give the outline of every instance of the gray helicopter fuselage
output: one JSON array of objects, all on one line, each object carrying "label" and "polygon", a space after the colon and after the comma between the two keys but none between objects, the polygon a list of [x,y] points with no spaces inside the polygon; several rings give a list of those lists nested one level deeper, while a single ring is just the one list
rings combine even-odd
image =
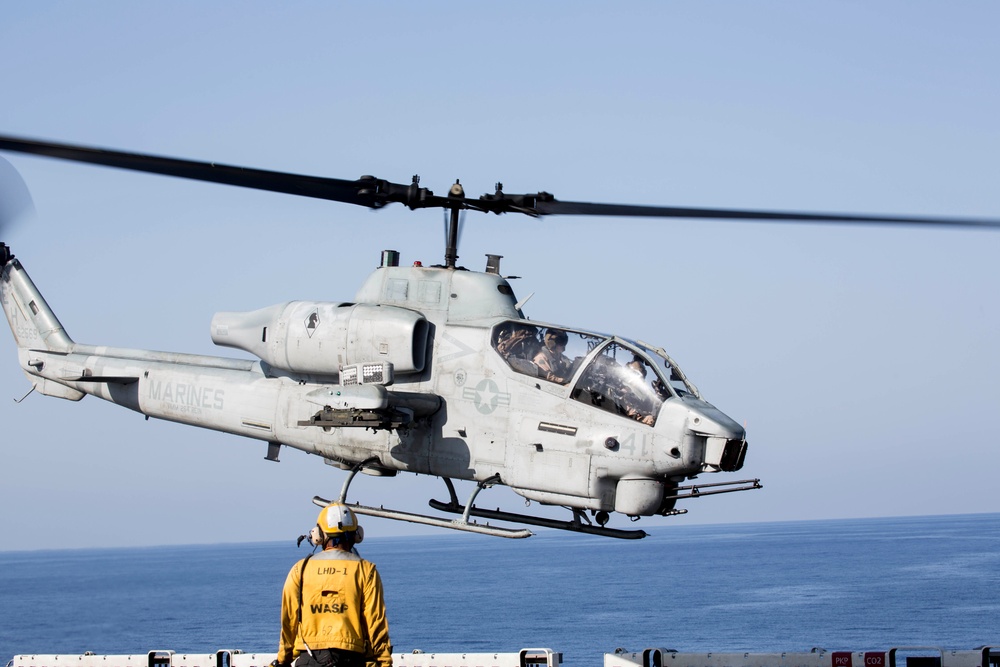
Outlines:
[{"label": "gray helicopter fuselage", "polygon": [[[579,509],[616,511],[633,516],[654,514],[673,507],[668,495],[680,481],[703,472],[740,469],[745,448],[743,428],[670,376],[672,366],[632,341],[528,321],[521,314],[508,281],[498,274],[444,268],[384,266],[373,272],[351,303],[289,302],[249,313],[218,313],[212,322],[213,341],[253,353],[259,361],[84,345],[73,343],[16,258],[3,267],[0,297],[19,348],[19,361],[33,387],[44,394],[77,401],[88,393],[152,417],[249,437],[269,443],[268,457],[276,459],[280,444],[316,455],[345,470],[367,461],[364,473],[390,475],[403,471],[481,482],[494,477],[528,499]],[[518,327],[530,329],[537,348],[544,333],[569,335],[581,348],[561,378],[545,377],[530,360],[504,356],[506,336]],[[615,354],[653,377],[644,384],[645,402],[639,411],[608,389],[607,368],[627,366],[614,360]]]}]

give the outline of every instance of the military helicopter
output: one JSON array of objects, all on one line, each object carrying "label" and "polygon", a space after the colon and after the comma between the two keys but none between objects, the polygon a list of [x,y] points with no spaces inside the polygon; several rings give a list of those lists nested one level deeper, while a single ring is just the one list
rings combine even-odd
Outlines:
[{"label": "military helicopter", "polygon": [[[444,264],[400,266],[398,251],[388,250],[352,300],[344,302],[289,301],[249,312],[217,312],[211,322],[212,342],[252,354],[253,360],[84,345],[72,340],[7,244],[0,243],[0,300],[17,344],[20,364],[35,392],[74,401],[90,394],[152,417],[248,437],[266,444],[266,458],[277,462],[281,446],[302,450],[348,472],[337,499],[344,503],[356,473],[391,477],[401,471],[442,477],[449,499],[428,504],[459,519],[353,504],[361,514],[510,538],[529,537],[531,531],[476,522],[476,518],[629,539],[645,538],[646,531],[608,527],[612,512],[632,518],[684,514],[677,501],[762,488],[759,478],[698,483],[701,473],[739,472],[747,454],[746,430],[706,400],[663,347],[620,336],[528,319],[500,267],[500,255],[488,255],[483,273],[457,266],[459,221],[465,211],[501,214],[695,218],[863,224],[1000,227],[1000,220],[643,206],[562,201],[547,193],[507,194],[498,183],[494,193],[468,198],[458,180],[443,197],[420,185],[418,176],[404,185],[369,176],[348,180],[298,175],[0,135],[1,150],[329,200],[377,209],[396,202],[411,209],[440,208],[447,213]],[[505,485],[527,500],[568,509],[567,520],[476,506],[480,492],[498,485]],[[472,492],[462,505],[454,480],[473,482]]]}]

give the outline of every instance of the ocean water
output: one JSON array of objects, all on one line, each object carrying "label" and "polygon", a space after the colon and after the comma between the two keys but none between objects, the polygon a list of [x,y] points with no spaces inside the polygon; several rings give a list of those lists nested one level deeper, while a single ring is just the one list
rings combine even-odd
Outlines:
[{"label": "ocean water", "polygon": [[[870,650],[915,645],[959,649],[1000,644],[1000,514],[698,526],[661,527],[648,539],[633,542],[547,531],[523,541],[454,534],[404,538],[369,537],[360,550],[378,565],[385,584],[391,634],[396,651],[487,652],[544,646],[563,652],[565,665],[600,665],[603,652],[661,647],[689,651],[807,651],[815,646],[835,650]],[[277,643],[280,590],[289,567],[308,552],[288,543],[0,553],[0,665],[19,653],[143,653],[154,648],[207,654],[223,647],[273,653]]]}]

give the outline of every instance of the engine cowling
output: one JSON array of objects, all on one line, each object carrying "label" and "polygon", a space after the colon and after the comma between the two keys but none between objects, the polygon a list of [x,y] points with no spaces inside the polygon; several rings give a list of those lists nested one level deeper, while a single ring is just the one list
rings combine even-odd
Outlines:
[{"label": "engine cowling", "polygon": [[211,327],[212,341],[218,345],[235,348],[251,353],[276,368],[294,372],[330,375],[338,374],[342,366],[373,361],[392,363],[394,374],[418,373],[424,370],[429,332],[428,322],[421,314],[404,308],[364,304],[295,301],[247,312],[218,312],[212,319]]}]

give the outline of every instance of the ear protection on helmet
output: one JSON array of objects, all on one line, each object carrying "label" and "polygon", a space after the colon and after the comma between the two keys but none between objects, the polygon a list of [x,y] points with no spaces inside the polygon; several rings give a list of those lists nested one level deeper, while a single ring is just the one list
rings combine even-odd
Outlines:
[{"label": "ear protection on helmet", "polygon": [[310,531],[307,536],[307,539],[310,544],[314,546],[322,547],[326,540],[326,535],[317,524]]}]

